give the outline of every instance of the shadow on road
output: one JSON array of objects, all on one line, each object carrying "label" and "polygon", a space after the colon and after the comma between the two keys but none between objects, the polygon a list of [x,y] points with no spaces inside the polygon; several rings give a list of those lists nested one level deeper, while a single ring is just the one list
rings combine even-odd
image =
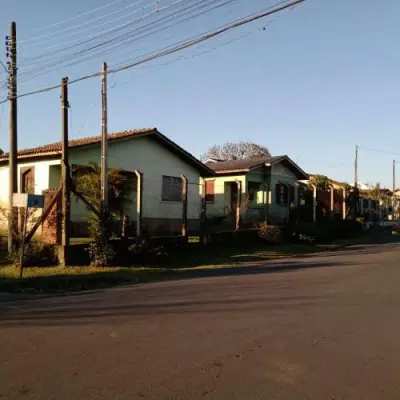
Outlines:
[{"label": "shadow on road", "polygon": [[[243,280],[223,280],[210,280],[190,280],[184,285],[178,282],[171,282],[167,285],[161,283],[149,290],[149,286],[143,285],[132,287],[124,287],[110,291],[96,291],[43,297],[36,300],[26,300],[4,303],[0,310],[0,316],[3,327],[12,326],[35,325],[72,325],[98,322],[111,321],[121,317],[137,317],[164,314],[191,313],[212,313],[222,310],[236,312],[250,308],[279,311],[290,305],[302,303],[313,304],[319,304],[326,299],[307,296],[293,296],[290,284],[279,283],[280,292],[284,289],[285,296],[274,297],[270,295],[267,303],[263,298],[265,294],[265,283],[257,281],[250,286],[254,289],[249,291],[249,285]],[[335,267],[349,265],[353,266],[358,264],[345,262],[320,262],[282,261],[277,265],[258,267],[244,267],[224,269],[215,269],[207,271],[190,271],[184,276],[188,278],[253,275],[292,271],[302,269]],[[228,290],[232,295],[228,298],[220,293],[221,286],[227,292],[227,287],[232,286]]]}]

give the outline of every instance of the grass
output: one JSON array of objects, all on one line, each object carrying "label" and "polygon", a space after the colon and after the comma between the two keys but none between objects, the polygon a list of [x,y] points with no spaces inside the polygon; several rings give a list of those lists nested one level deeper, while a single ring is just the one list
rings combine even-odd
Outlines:
[{"label": "grass", "polygon": [[91,290],[117,286],[182,278],[189,276],[192,271],[196,273],[213,269],[220,269],[222,274],[224,269],[239,267],[262,265],[268,261],[285,257],[322,251],[332,249],[332,246],[289,245],[274,246],[259,243],[233,246],[226,245],[214,246],[187,251],[169,255],[168,260],[159,266],[127,267],[107,267],[103,268],[95,267],[29,267],[24,269],[24,278],[19,280],[19,270],[13,266],[8,265],[0,266],[0,292],[57,292]]},{"label": "grass", "polygon": [[[19,270],[13,266],[5,265],[1,266],[1,253],[0,257],[0,292],[19,292],[23,291],[42,292],[54,292],[77,291],[96,289],[130,284],[143,283],[188,277],[191,272],[198,273],[219,269],[223,275],[225,269],[236,267],[257,266],[276,259],[339,249],[345,246],[373,243],[377,243],[377,235],[364,235],[358,238],[337,241],[332,244],[314,245],[305,245],[287,244],[274,246],[262,243],[237,243],[226,245],[210,245],[205,248],[200,246],[192,245],[186,250],[171,250],[167,257],[159,265],[136,267],[110,267],[106,268],[90,267],[48,267],[24,268],[24,279],[19,280]],[[396,237],[379,235],[379,239],[387,242],[389,238],[397,239]]]}]

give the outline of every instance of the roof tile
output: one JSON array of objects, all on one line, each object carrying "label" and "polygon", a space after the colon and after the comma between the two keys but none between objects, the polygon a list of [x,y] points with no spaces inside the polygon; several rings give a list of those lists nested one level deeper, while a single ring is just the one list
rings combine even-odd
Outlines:
[{"label": "roof tile", "polygon": [[[53,143],[37,147],[24,149],[18,151],[18,156],[35,156],[46,155],[56,153],[56,154],[61,153],[62,149],[62,145],[60,141]],[[128,130],[125,131],[112,133],[108,134],[108,140],[112,140],[124,138],[142,134],[149,134],[158,132],[156,128],[144,128],[140,129]],[[93,136],[84,138],[72,140],[69,141],[69,148],[75,148],[92,144],[96,144],[101,142],[101,136]],[[6,153],[0,156],[0,160],[8,159],[8,153]]]}]

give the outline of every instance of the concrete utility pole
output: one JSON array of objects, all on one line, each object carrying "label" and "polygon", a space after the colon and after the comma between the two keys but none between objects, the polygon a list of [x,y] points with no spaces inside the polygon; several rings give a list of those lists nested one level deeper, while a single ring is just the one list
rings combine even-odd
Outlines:
[{"label": "concrete utility pole", "polygon": [[10,32],[10,36],[6,38],[6,43],[7,57],[9,58],[8,67],[9,75],[8,82],[10,109],[9,143],[9,206],[8,229],[8,252],[11,254],[14,249],[15,236],[18,228],[17,217],[17,212],[13,205],[13,194],[18,192],[17,158],[17,50],[16,27],[16,23],[11,21]]},{"label": "concrete utility pole", "polygon": [[68,97],[68,78],[63,78],[61,86],[61,107],[62,129],[62,158],[61,162],[62,180],[62,244],[65,254],[65,247],[69,245],[70,240],[69,224],[70,226],[70,178],[69,157],[68,118],[68,110],[69,106]]},{"label": "concrete utility pole", "polygon": [[354,186],[357,190],[358,184],[358,147],[356,144],[355,149],[355,164],[354,177]]},{"label": "concrete utility pole", "polygon": [[103,65],[102,84],[102,129],[101,152],[101,224],[102,232],[104,236],[104,240],[108,238],[107,228],[108,224],[108,142],[107,138],[108,132],[107,99],[107,65],[104,61]]}]

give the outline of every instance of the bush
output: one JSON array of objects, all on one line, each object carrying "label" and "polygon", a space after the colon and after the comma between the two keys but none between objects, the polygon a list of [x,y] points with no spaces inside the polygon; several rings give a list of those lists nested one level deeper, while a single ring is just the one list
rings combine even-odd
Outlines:
[{"label": "bush", "polygon": [[342,238],[352,238],[361,235],[363,231],[362,225],[359,221],[351,220],[335,220],[331,221],[327,221],[314,223],[303,223],[294,225],[289,228],[289,234],[292,240],[296,241],[317,242],[324,242]]},{"label": "bush", "polygon": [[[49,245],[44,245],[40,243],[32,241],[25,246],[23,264],[24,262],[24,267],[39,266],[52,266],[58,264],[58,259],[53,246]],[[20,267],[21,255],[21,251],[20,249],[7,256],[9,262],[18,267]]]},{"label": "bush", "polygon": [[108,266],[112,265],[116,257],[116,253],[111,245],[107,243],[103,243],[100,241],[96,241],[89,244],[88,248],[91,266],[102,267]]},{"label": "bush", "polygon": [[281,228],[275,225],[269,225],[265,222],[263,222],[258,225],[258,234],[260,238],[270,243],[281,243],[283,240],[283,233],[281,229]]}]

